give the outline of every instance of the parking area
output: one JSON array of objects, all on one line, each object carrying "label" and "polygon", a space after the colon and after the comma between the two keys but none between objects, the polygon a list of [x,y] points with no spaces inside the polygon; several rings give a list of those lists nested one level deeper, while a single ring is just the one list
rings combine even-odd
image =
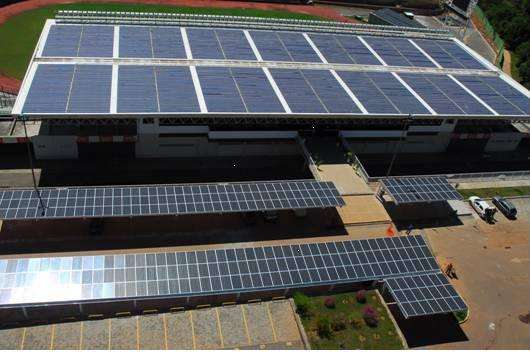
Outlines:
[{"label": "parking area", "polygon": [[59,350],[72,349],[157,349],[231,349],[235,348],[256,349],[304,349],[291,300],[274,300],[274,301],[206,308],[169,313],[65,323],[0,330],[0,349],[54,349]]}]

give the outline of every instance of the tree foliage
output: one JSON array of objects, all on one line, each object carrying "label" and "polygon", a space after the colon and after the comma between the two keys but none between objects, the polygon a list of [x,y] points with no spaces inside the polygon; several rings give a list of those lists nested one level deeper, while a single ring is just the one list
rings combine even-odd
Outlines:
[{"label": "tree foliage", "polygon": [[530,63],[529,51],[530,47],[530,0],[480,0],[479,4],[488,18],[490,22],[499,35],[504,39],[507,49],[515,53],[518,59],[516,66],[519,72],[522,84],[530,88],[530,73],[529,69]]}]

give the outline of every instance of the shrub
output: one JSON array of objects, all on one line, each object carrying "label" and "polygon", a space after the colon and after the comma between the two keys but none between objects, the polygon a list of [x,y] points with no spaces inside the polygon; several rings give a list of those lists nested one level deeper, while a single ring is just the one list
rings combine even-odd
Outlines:
[{"label": "shrub", "polygon": [[330,338],[332,334],[331,323],[329,318],[325,317],[320,317],[317,321],[317,332],[320,338]]},{"label": "shrub", "polygon": [[374,308],[370,306],[365,306],[367,307],[364,307],[362,312],[363,314],[363,318],[366,324],[371,327],[377,327],[379,321],[377,312]]},{"label": "shrub", "polygon": [[349,322],[352,328],[355,329],[360,329],[362,325],[362,320],[357,318],[352,317]]},{"label": "shrub", "polygon": [[356,299],[358,303],[362,303],[362,304],[366,303],[366,291],[364,290],[358,290],[356,294]]},{"label": "shrub", "polygon": [[304,294],[300,292],[296,292],[293,297],[297,308],[297,313],[301,315],[303,317],[309,317],[311,314],[312,307],[312,303],[309,297],[308,297]]},{"label": "shrub", "polygon": [[338,315],[331,323],[331,327],[333,331],[340,331],[346,329],[347,323],[347,319],[341,314],[342,315]]},{"label": "shrub", "polygon": [[324,305],[328,308],[335,308],[335,306],[336,302],[334,297],[326,297],[324,301]]}]

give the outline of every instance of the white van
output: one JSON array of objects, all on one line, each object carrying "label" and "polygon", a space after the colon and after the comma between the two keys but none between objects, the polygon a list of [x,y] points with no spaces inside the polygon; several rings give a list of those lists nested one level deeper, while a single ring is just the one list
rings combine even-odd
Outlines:
[{"label": "white van", "polygon": [[493,221],[493,217],[497,209],[492,206],[490,206],[487,202],[476,196],[472,196],[468,198],[470,204],[483,220],[490,222]]}]

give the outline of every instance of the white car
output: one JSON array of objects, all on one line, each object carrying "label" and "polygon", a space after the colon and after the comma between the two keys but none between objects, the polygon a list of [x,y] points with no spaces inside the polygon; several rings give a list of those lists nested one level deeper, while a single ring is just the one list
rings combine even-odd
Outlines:
[{"label": "white car", "polygon": [[479,215],[481,218],[489,222],[489,221],[493,221],[493,216],[496,211],[496,209],[485,201],[479,197],[475,196],[471,196],[470,198],[469,196],[469,202],[470,204]]}]

